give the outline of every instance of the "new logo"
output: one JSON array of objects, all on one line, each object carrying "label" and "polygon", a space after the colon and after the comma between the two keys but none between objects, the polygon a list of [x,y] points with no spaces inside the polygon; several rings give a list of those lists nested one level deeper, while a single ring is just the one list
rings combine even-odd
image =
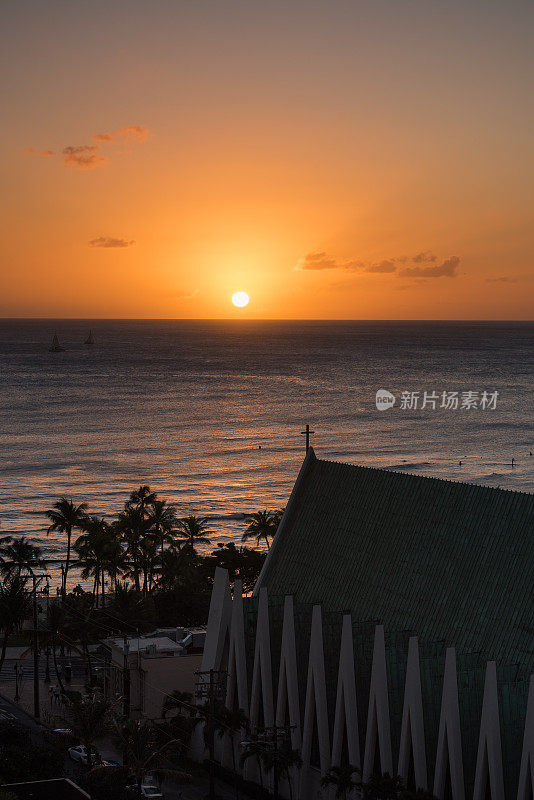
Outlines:
[{"label": "new logo", "polygon": [[396,399],[392,393],[387,390],[383,389],[379,389],[376,393],[376,408],[381,411],[386,410],[393,407],[395,403]]}]

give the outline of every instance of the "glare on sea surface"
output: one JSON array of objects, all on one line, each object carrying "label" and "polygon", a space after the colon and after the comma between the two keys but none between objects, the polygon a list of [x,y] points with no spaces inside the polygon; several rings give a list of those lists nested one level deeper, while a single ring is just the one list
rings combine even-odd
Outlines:
[{"label": "glare on sea surface", "polygon": [[232,303],[237,307],[245,307],[249,302],[249,297],[247,293],[243,291],[238,291],[233,294],[232,299]]}]

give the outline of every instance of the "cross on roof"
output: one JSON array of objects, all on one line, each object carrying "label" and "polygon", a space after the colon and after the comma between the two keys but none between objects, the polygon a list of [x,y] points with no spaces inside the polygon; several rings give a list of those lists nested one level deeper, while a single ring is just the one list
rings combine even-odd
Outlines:
[{"label": "cross on roof", "polygon": [[315,433],[314,431],[310,430],[310,428],[309,424],[306,424],[306,426],[305,430],[300,432],[301,434],[306,436],[306,453],[309,449],[310,443],[310,435]]}]

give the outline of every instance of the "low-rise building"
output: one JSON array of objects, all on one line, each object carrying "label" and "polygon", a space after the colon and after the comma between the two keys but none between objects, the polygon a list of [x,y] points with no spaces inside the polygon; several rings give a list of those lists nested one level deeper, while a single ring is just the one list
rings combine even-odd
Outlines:
[{"label": "low-rise building", "polygon": [[161,719],[163,715],[163,706],[166,696],[176,690],[193,694],[196,680],[195,672],[200,669],[205,631],[200,629],[179,629],[162,631],[139,637],[110,637],[102,641],[101,651],[105,657],[104,692],[106,697],[123,704],[126,695],[130,718],[140,718]]}]

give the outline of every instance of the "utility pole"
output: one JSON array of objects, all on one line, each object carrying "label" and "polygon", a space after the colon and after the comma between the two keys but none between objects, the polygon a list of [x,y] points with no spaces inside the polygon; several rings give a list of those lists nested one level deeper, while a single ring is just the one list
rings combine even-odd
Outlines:
[{"label": "utility pole", "polygon": [[129,644],[127,636],[124,634],[123,641],[123,653],[124,657],[123,662],[123,715],[126,721],[129,719],[130,713],[130,673],[128,660],[129,652]]},{"label": "utility pole", "polygon": [[273,738],[274,760],[273,780],[274,798],[276,800],[278,800],[279,796],[279,780],[278,757],[278,726],[275,724],[273,727]]},{"label": "utility pole", "polygon": [[38,626],[37,599],[36,590],[37,592],[37,576],[31,571],[33,586],[33,664],[34,702],[34,716],[39,723],[40,719],[39,683],[38,667],[39,666],[38,645]]},{"label": "utility pole", "polygon": [[215,730],[214,732],[216,691],[226,677],[227,672],[211,669],[208,671],[197,671],[195,674],[199,676],[205,676],[209,675],[209,683],[207,684],[202,681],[200,686],[197,686],[196,697],[206,697],[207,690],[207,703],[208,709],[207,718],[205,723],[208,727],[209,771],[209,793],[207,797],[211,800],[216,800],[215,787],[215,778],[214,769],[215,763],[214,742]]},{"label": "utility pole", "polygon": [[301,435],[305,435],[306,439],[305,441],[306,443],[306,452],[308,452],[310,445],[310,435],[315,433],[315,431],[310,430],[310,428],[309,424],[306,424],[306,427],[304,431],[301,431]]},{"label": "utility pole", "polygon": [[37,582],[41,580],[44,575],[37,576],[31,567],[29,569],[32,578],[33,590],[33,671],[34,705],[34,717],[39,723],[40,719],[39,682],[39,677],[38,670],[39,664],[38,641],[38,619],[37,596]]}]

